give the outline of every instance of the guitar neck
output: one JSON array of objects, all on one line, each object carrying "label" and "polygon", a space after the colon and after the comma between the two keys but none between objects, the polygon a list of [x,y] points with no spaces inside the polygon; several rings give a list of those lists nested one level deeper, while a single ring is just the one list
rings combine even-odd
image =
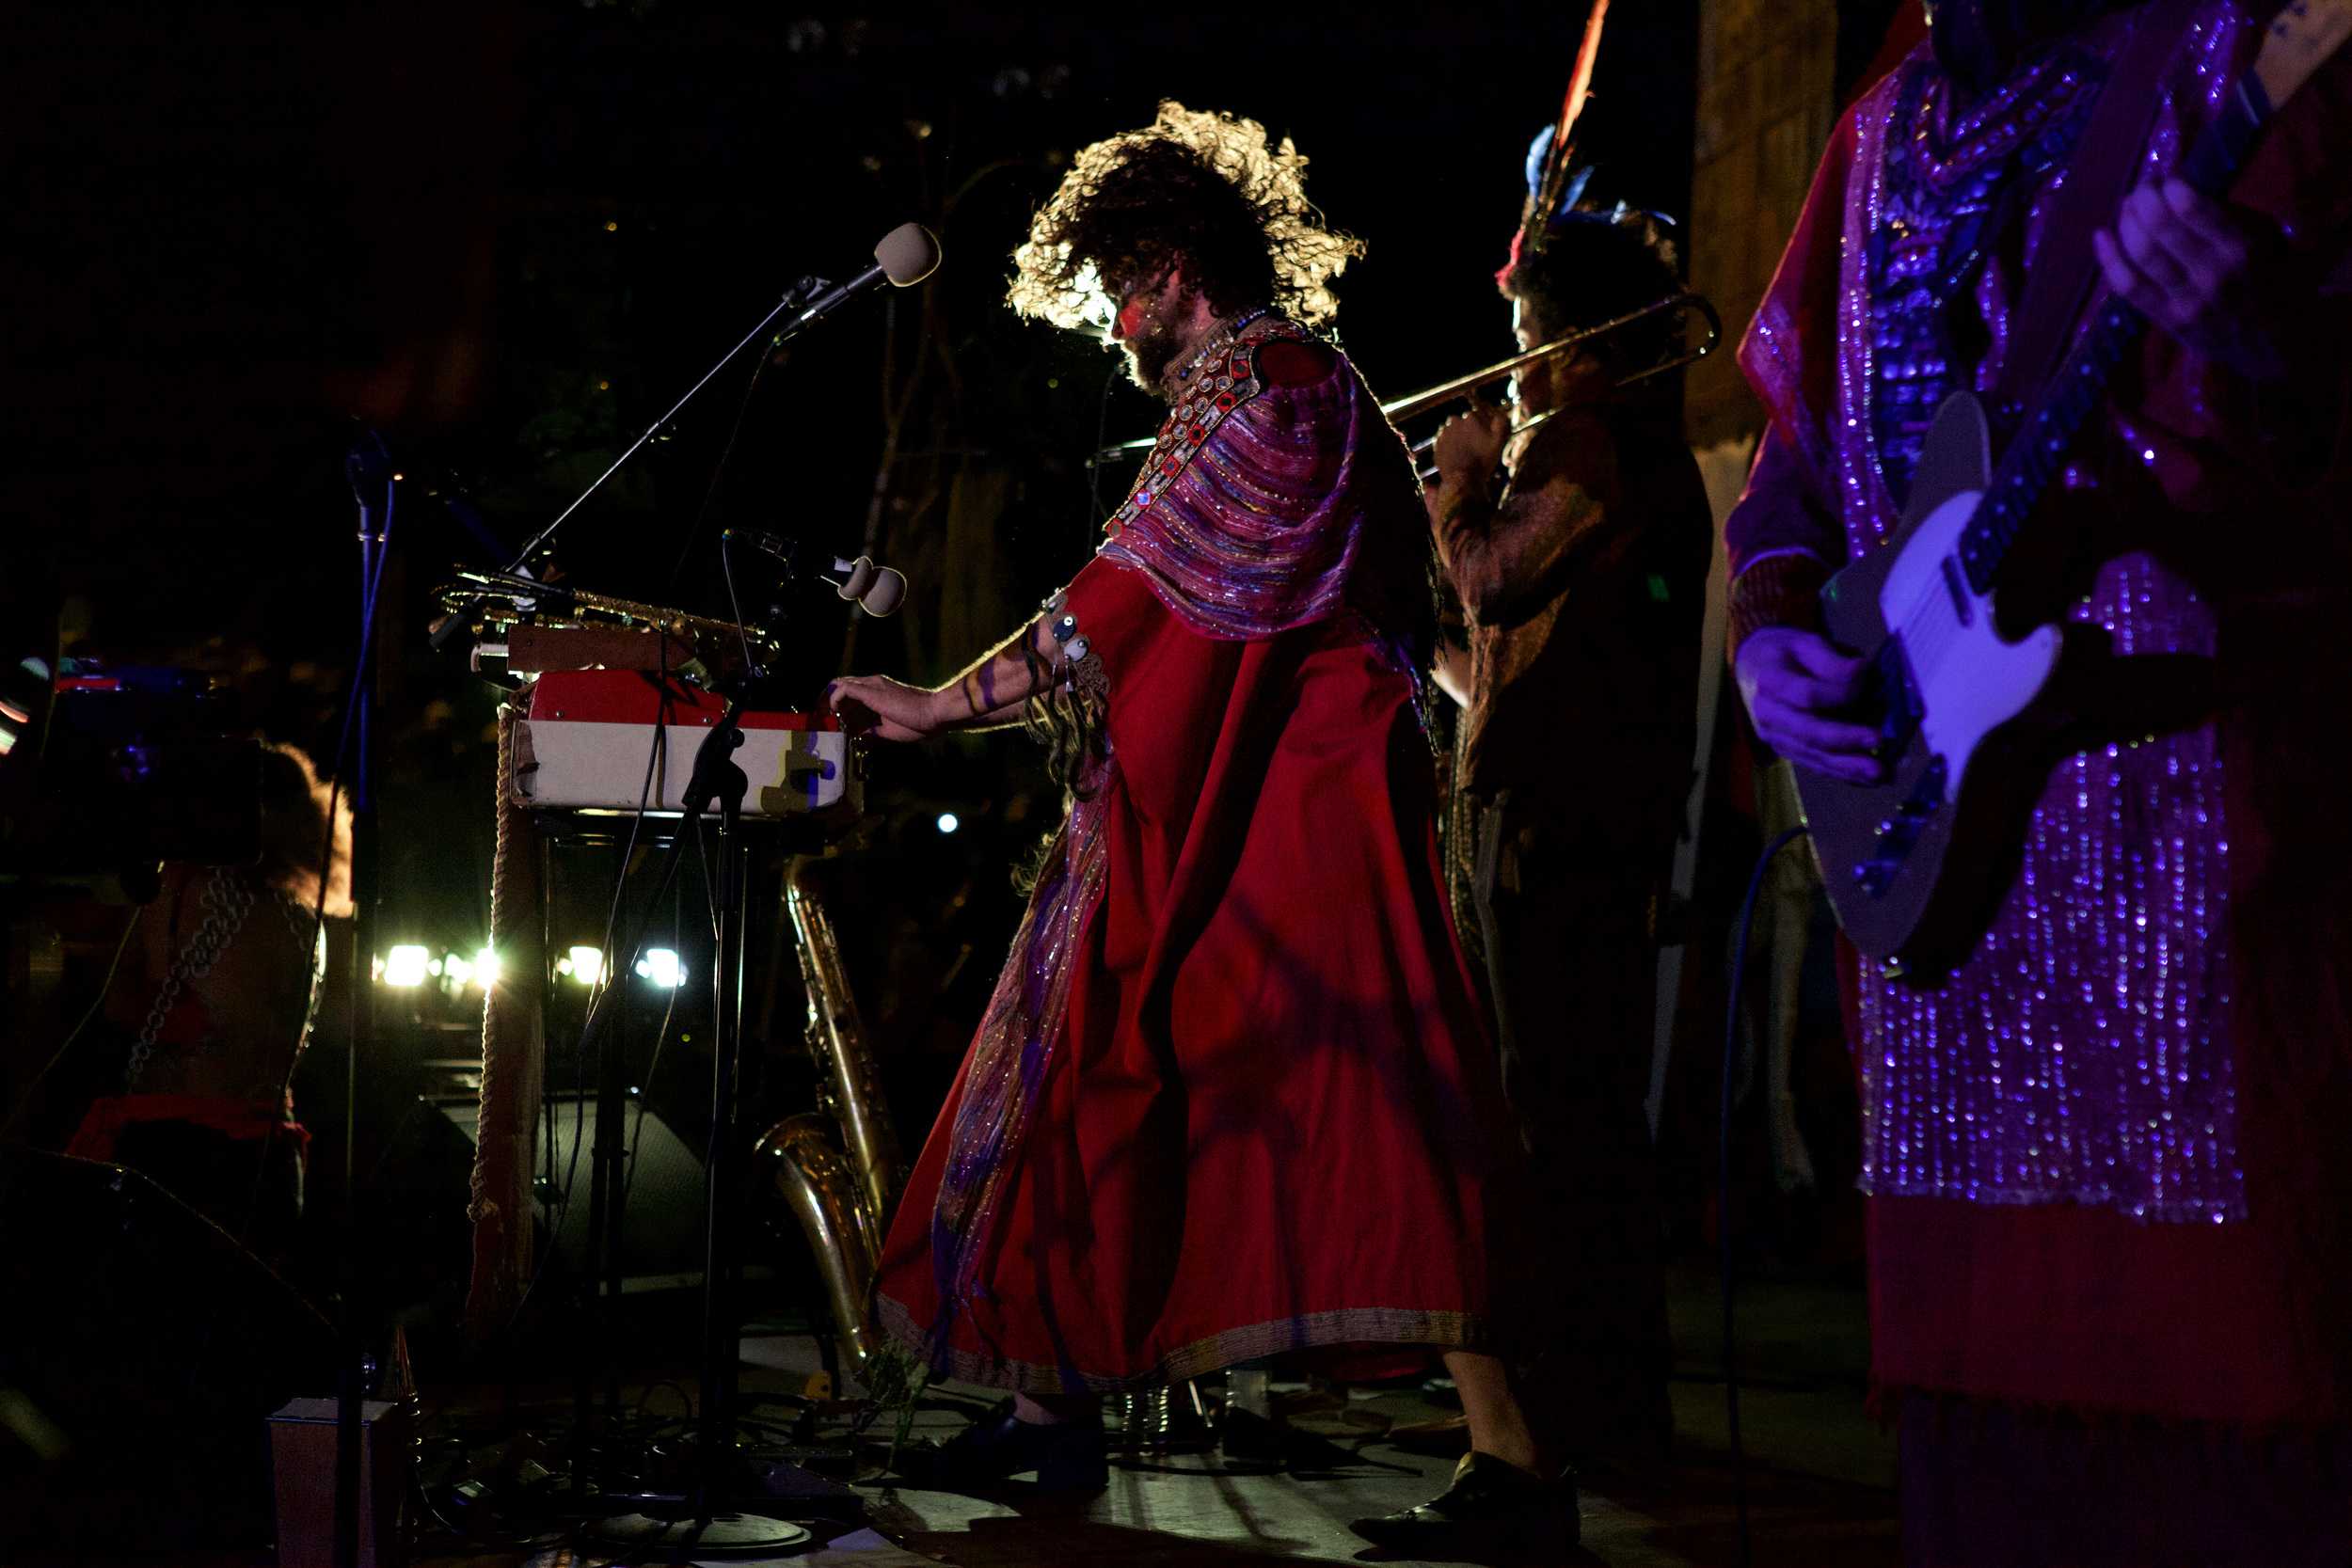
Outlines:
[{"label": "guitar neck", "polygon": [[[2001,565],[2050,485],[2058,477],[2075,440],[2104,404],[2114,372],[2147,331],[2148,319],[2130,303],[2109,293],[2003,454],[1989,489],[1962,539],[1960,557],[1970,586],[1978,594],[1991,593]],[[2203,131],[2176,175],[2202,196],[2218,199],[2233,182],[2275,110],[2260,78],[2250,71],[2237,84],[2220,116]]]}]

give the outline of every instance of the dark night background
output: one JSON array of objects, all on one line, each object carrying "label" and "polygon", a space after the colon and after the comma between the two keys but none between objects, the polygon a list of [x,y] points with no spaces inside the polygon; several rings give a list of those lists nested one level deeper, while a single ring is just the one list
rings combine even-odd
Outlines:
[{"label": "dark night background", "polygon": [[[1009,253],[1075,147],[1149,119],[1160,96],[1250,114],[1310,154],[1311,196],[1371,248],[1342,282],[1341,337],[1386,396],[1507,354],[1507,316],[1488,281],[1517,220],[1525,142],[1555,111],[1582,19],[1579,8],[1524,4],[1337,26],[1320,12],[872,16],[667,0],[658,3],[278,9],[105,7],[19,16],[8,71],[15,239],[2,263],[12,323],[5,625],[11,643],[36,649],[60,600],[71,651],[203,666],[232,678],[249,722],[326,758],[357,623],[353,507],[342,461],[360,423],[381,430],[404,469],[384,626],[386,935],[470,953],[485,921],[492,690],[422,646],[450,562],[501,563],[805,273],[845,277],[897,223],[917,218],[941,234],[946,261],[928,286],[863,302],[760,370],[747,354],[564,530],[557,558],[585,586],[721,613],[716,537],[727,526],[771,528],[851,554],[865,536],[887,428],[899,421],[874,551],[914,579],[905,613],[857,630],[856,665],[934,679],[983,648],[1082,562],[1125,473],[1093,483],[1083,460],[1097,439],[1148,432],[1157,415],[1095,342],[1018,321],[999,303]],[[973,929],[917,965],[983,990],[1014,910],[1004,871],[1050,815],[1025,742],[1001,737],[879,759],[872,796],[922,885],[902,935],[937,942],[968,908]],[[1695,5],[1619,6],[1586,135],[1599,195],[1679,214],[1688,201]],[[815,593],[789,606],[811,689],[841,665],[845,607]],[[950,803],[973,828],[949,845],[929,824]],[[967,997],[935,1044],[957,1047],[978,1004]],[[866,1006],[897,1017],[897,986]]]},{"label": "dark night background", "polygon": [[[1015,320],[1000,302],[1010,252],[1077,146],[1149,120],[1161,96],[1255,117],[1310,155],[1309,193],[1370,252],[1340,280],[1339,336],[1383,397],[1422,387],[1508,354],[1507,313],[1490,283],[1518,219],[1526,141],[1557,112],[1585,8],[1525,3],[1447,9],[1120,8],[1023,17],[977,8],[862,15],[712,0],[463,5],[433,0],[398,8],[95,6],[21,11],[8,24],[0,107],[8,146],[6,451],[0,490],[0,638],[11,657],[47,645],[61,611],[66,651],[202,667],[231,680],[247,724],[327,758],[357,631],[354,510],[342,459],[361,426],[380,431],[405,470],[383,626],[385,938],[470,953],[484,939],[492,827],[493,689],[423,646],[451,562],[498,565],[805,274],[853,274],[883,231],[913,218],[940,233],[946,261],[927,286],[864,301],[760,368],[746,355],[564,530],[557,557],[580,584],[720,615],[719,531],[762,527],[850,555],[866,539],[914,583],[904,614],[854,628],[853,666],[935,680],[1010,629],[1027,606],[1081,565],[1127,474],[1093,479],[1082,460],[1097,442],[1146,433],[1158,416],[1095,342]],[[870,785],[876,895],[847,922],[863,1004],[884,1051],[921,1060],[902,1129],[912,1141],[978,1012],[1018,911],[1007,873],[1056,811],[1026,741],[999,736],[879,757]],[[1582,139],[1596,196],[1682,216],[1690,201],[1698,0],[1625,0],[1613,8]],[[466,1052],[474,1007],[425,1008],[373,1069],[380,1100],[414,1095],[416,1060]],[[787,606],[809,690],[841,668],[850,624],[832,597],[812,592]],[[610,869],[585,868],[555,941],[595,941]],[[1862,0],[1846,12],[1859,67],[1893,5]],[[675,1073],[675,1119],[696,1139],[691,1078]],[[967,826],[950,840],[932,825],[950,807]]]},{"label": "dark night background", "polygon": [[[1082,560],[1093,525],[1077,460],[1092,443],[1111,358],[1081,340],[1017,323],[996,303],[1009,250],[1076,145],[1147,119],[1160,95],[1250,113],[1313,158],[1311,192],[1371,253],[1344,280],[1341,334],[1383,392],[1402,391],[1507,349],[1502,311],[1486,284],[1516,217],[1526,136],[1554,111],[1573,46],[1577,7],[1511,6],[1343,28],[1310,13],[999,20],[973,10],[921,23],[665,0],[637,5],[408,8],[389,13],[99,8],[19,18],[9,76],[17,241],[10,247],[12,599],[63,587],[88,595],[95,644],[119,649],[209,634],[259,640],[273,663],[337,657],[345,641],[349,509],[338,478],[353,416],[384,431],[406,468],[465,486],[492,531],[510,541],[536,527],[803,273],[854,270],[880,232],[912,216],[942,232],[947,261],[930,287],[842,318],[765,374],[704,528],[758,523],[844,545],[861,536],[889,393],[914,385],[883,543],[921,565],[939,546],[932,491],[975,469],[1009,487],[993,561],[960,559],[956,578],[919,579],[911,641],[919,665],[977,651],[942,644],[935,600],[977,571],[1020,599]],[[710,538],[691,533],[750,363],[717,381],[676,432],[567,528],[562,554],[580,580],[714,610]],[[1600,194],[1678,214],[1687,202],[1694,4],[1619,6],[1587,135]],[[412,487],[393,621],[413,631],[447,560],[492,553]],[[1116,436],[1154,422],[1141,395],[1120,386],[1107,414]]]}]

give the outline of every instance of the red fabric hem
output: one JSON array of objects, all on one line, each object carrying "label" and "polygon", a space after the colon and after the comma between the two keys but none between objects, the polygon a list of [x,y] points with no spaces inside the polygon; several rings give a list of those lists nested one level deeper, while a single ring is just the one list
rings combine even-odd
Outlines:
[{"label": "red fabric hem", "polygon": [[1931,1389],[1994,1402],[2253,1427],[2325,1425],[2342,1418],[2340,1324],[2332,1332],[2279,1289],[2285,1271],[2280,1239],[2261,1223],[2178,1224],[2137,1221],[2110,1210],[2074,1205],[1995,1206],[1936,1198],[1874,1197],[1867,1205],[1874,1383],[1883,1387]]}]

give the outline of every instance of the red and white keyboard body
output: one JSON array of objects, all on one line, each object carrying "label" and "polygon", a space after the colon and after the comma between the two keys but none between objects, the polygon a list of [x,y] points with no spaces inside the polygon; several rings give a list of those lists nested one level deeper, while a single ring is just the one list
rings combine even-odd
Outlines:
[{"label": "red and white keyboard body", "polygon": [[[723,699],[701,689],[640,671],[592,669],[548,672],[539,676],[531,693],[528,718],[519,722],[508,787],[517,801],[534,809],[594,812],[680,812],[699,745],[725,710]],[[739,719],[743,741],[732,755],[750,782],[742,814],[746,818],[854,816],[862,802],[851,742],[834,714],[748,711]]]}]

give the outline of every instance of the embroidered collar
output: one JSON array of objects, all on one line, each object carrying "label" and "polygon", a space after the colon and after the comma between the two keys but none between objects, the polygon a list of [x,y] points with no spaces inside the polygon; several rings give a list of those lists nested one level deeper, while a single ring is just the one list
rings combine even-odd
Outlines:
[{"label": "embroidered collar", "polygon": [[1261,308],[1222,325],[1182,376],[1200,375],[1200,384],[1181,390],[1124,502],[1104,525],[1106,537],[1116,539],[1124,527],[1160,497],[1191,462],[1227,415],[1263,389],[1255,371],[1252,355],[1261,342],[1277,337],[1311,341],[1309,333]]}]

